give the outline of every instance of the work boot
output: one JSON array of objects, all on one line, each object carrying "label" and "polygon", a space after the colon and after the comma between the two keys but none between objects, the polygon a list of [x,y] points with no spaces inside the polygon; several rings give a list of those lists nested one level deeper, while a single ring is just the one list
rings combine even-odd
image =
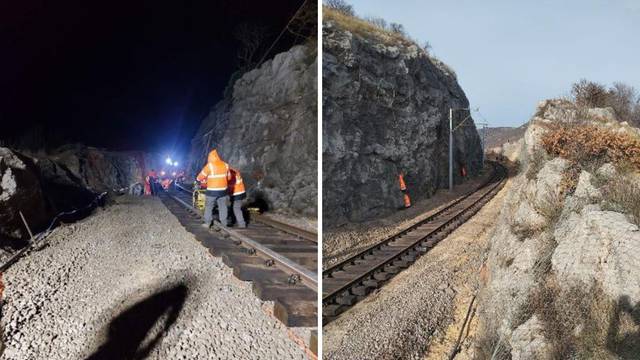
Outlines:
[{"label": "work boot", "polygon": [[202,224],[201,225],[201,226],[207,229],[211,228],[210,227],[210,224],[204,223]]},{"label": "work boot", "polygon": [[245,224],[238,224],[237,227],[242,229],[247,228],[247,225]]},{"label": "work boot", "polygon": [[214,220],[213,225],[213,229],[216,231],[221,231],[221,228],[227,228],[227,226],[226,224],[222,224],[219,222]]}]

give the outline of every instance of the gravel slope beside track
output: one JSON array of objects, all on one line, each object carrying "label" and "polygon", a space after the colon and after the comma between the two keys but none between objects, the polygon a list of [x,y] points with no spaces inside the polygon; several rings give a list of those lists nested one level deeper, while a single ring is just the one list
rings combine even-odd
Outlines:
[{"label": "gravel slope beside track", "polygon": [[238,281],[220,259],[212,257],[157,199],[145,199],[121,197],[116,204],[76,224],[62,227],[46,241],[48,245],[22,259],[4,274],[5,289],[2,322],[6,348],[0,359],[114,359],[148,355],[147,359],[225,359],[230,358],[305,359],[305,352],[290,338],[290,332],[274,318],[267,314],[273,303],[259,301],[252,293],[250,284]]}]

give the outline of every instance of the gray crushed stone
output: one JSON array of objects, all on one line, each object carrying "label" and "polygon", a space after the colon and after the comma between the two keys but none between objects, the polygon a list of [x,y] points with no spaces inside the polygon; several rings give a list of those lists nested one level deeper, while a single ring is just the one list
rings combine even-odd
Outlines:
[{"label": "gray crushed stone", "polygon": [[289,336],[287,329],[266,312],[273,304],[260,301],[251,293],[251,285],[237,280],[219,258],[212,257],[158,200],[121,197],[117,204],[102,210],[80,222],[59,228],[47,241],[46,246],[22,259],[4,274],[5,289],[1,323],[6,348],[0,359],[49,359],[122,358],[147,355],[147,359],[305,359],[305,353]]}]

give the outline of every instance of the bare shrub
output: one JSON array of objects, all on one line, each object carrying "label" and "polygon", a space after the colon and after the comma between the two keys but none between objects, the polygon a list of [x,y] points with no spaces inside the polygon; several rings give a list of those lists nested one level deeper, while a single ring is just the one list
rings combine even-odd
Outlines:
[{"label": "bare shrub", "polygon": [[615,82],[608,92],[607,105],[613,108],[619,119],[626,121],[636,126],[640,126],[640,95],[634,87],[620,82]]},{"label": "bare shrub", "polygon": [[367,17],[363,20],[369,21],[368,22],[377,27],[384,30],[388,30],[388,25],[385,19],[384,19],[380,17]]},{"label": "bare shrub", "polygon": [[295,15],[287,27],[287,31],[296,37],[296,43],[301,40],[306,44],[306,51],[307,55],[305,60],[307,64],[311,64],[317,56],[317,21],[318,9],[317,2],[307,1]]},{"label": "bare shrub", "polygon": [[343,14],[349,16],[355,16],[355,12],[352,5],[348,4],[346,1],[342,0],[325,0],[325,5],[330,8]]},{"label": "bare shrub", "polygon": [[263,48],[268,37],[268,30],[266,27],[258,25],[245,23],[241,23],[235,28],[234,35],[236,39],[240,42],[237,55],[239,62],[239,69],[244,72],[254,67],[257,63],[259,59],[260,51]]},{"label": "bare shrub", "polygon": [[581,80],[573,84],[572,87],[571,93],[576,105],[587,107],[604,107],[607,103],[607,90],[604,85],[584,79]]},{"label": "bare shrub", "polygon": [[605,85],[583,79],[573,84],[571,93],[575,104],[581,107],[611,107],[614,111],[619,119],[630,123],[636,126],[640,126],[640,95],[634,87],[620,82],[615,82],[608,90]]},{"label": "bare shrub", "polygon": [[426,53],[430,53],[432,49],[432,46],[430,42],[428,41],[424,41],[422,44],[422,48]]},{"label": "bare shrub", "polygon": [[405,36],[406,36],[406,32],[403,25],[398,23],[393,23],[393,22],[389,24],[389,28],[391,32]]}]

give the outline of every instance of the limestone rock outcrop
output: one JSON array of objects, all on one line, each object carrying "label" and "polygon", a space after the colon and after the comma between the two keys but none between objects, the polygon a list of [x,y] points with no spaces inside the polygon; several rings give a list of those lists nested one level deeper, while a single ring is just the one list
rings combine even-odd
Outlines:
[{"label": "limestone rock outcrop", "polygon": [[[605,196],[622,183],[638,184],[638,170],[617,171],[617,165],[594,159],[589,162],[579,162],[547,154],[542,143],[543,136],[557,124],[596,126],[607,131],[640,134],[638,130],[616,120],[614,114],[607,109],[580,109],[566,100],[547,100],[539,104],[521,143],[517,159],[522,166],[521,173],[513,178],[490,242],[486,263],[488,276],[480,291],[479,312],[483,339],[494,339],[492,347],[499,341],[503,351],[515,359],[565,358],[570,355],[579,358],[614,358],[638,351],[636,343],[640,338],[640,323],[629,320],[640,306],[640,231],[632,216],[633,208],[611,205],[615,198]],[[622,197],[625,201],[640,194],[640,187]]]},{"label": "limestone rock outcrop", "polygon": [[215,146],[223,159],[242,173],[250,199],[264,201],[273,209],[292,212],[312,217],[317,215],[317,60],[305,46],[295,46],[288,51],[277,55],[264,63],[258,68],[246,73],[235,82],[232,97],[217,104],[203,121],[192,142],[189,170],[194,175],[204,165],[208,149]]},{"label": "limestone rock outcrop", "polygon": [[[418,45],[406,40],[380,38],[374,35],[361,35],[342,22],[324,19],[323,28],[323,213],[325,226],[336,226],[346,222],[359,222],[395,211],[402,203],[397,177],[400,172],[404,173],[410,195],[414,198],[426,197],[448,184],[448,158],[449,108],[462,109],[469,108],[469,103],[454,74],[447,66],[425,53]],[[472,120],[468,120],[454,132],[454,179],[457,184],[461,181],[461,167],[465,167],[467,174],[475,174],[480,170],[482,157],[480,140]],[[469,115],[469,111],[455,111],[456,124]]]}]

